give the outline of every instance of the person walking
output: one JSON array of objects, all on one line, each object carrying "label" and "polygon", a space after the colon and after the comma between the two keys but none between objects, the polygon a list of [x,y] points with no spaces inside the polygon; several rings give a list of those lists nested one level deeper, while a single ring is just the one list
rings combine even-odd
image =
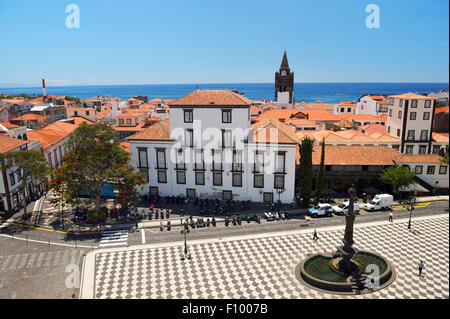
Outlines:
[{"label": "person walking", "polygon": [[313,240],[315,240],[315,241],[319,239],[317,235],[317,233],[316,229],[314,229]]},{"label": "person walking", "polygon": [[389,222],[393,222],[393,214],[391,211],[389,214]]},{"label": "person walking", "polygon": [[419,273],[419,277],[424,277],[422,274],[422,272],[425,267],[422,261],[419,261],[418,265]]}]

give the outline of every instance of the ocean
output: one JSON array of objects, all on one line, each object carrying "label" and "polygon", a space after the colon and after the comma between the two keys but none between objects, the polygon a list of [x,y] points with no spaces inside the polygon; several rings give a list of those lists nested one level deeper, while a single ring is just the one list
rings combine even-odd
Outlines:
[{"label": "ocean", "polygon": [[[47,94],[66,95],[82,98],[88,98],[99,95],[110,96],[116,96],[122,99],[127,99],[134,96],[148,96],[149,100],[155,98],[171,98],[175,99],[185,95],[191,92],[197,88],[204,89],[209,89],[226,88],[231,90],[236,89],[250,99],[265,99],[270,101],[274,99],[274,83],[225,83],[223,84],[184,84],[138,85],[112,85],[90,86],[67,86],[47,87]],[[449,90],[449,83],[294,83],[294,96],[296,102],[304,101],[311,102],[318,100],[331,103],[337,102],[345,100],[357,101],[361,94],[398,94],[412,92],[421,94],[431,92],[437,92],[442,89]],[[24,87],[22,88],[0,88],[0,93],[17,94],[25,93],[29,95],[38,94],[42,94],[42,87]]]}]

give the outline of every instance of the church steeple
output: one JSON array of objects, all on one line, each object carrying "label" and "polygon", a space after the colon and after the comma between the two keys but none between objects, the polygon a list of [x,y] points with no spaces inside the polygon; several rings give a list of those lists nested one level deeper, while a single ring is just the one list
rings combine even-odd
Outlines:
[{"label": "church steeple", "polygon": [[282,103],[290,104],[294,102],[293,94],[294,84],[294,73],[290,71],[290,68],[288,63],[287,54],[285,50],[283,56],[279,71],[275,73],[275,101]]},{"label": "church steeple", "polygon": [[280,68],[280,70],[283,69],[289,70],[290,69],[289,67],[286,51],[284,51],[284,53]]}]

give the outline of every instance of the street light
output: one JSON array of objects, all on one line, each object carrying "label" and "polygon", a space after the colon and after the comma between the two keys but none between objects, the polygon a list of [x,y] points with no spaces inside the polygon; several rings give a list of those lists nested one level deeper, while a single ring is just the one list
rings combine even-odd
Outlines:
[{"label": "street light", "polygon": [[182,228],[181,233],[184,234],[184,256],[181,257],[182,260],[189,259],[190,261],[191,257],[188,253],[187,242],[187,238],[186,236],[190,231],[188,227],[188,218],[186,218],[184,224],[183,223],[181,218],[181,226]]},{"label": "street light", "polygon": [[415,197],[417,194],[416,187],[416,183],[414,186],[414,196],[412,193],[410,196],[410,205],[409,209],[410,213],[408,224],[408,228],[410,231],[411,227],[411,225],[412,211],[414,210],[415,200],[416,202],[416,197]]},{"label": "street light", "polygon": [[279,196],[278,203],[278,209],[280,209],[281,205],[281,201],[280,197],[281,199],[281,195],[285,190],[286,189],[279,188],[276,190]]}]

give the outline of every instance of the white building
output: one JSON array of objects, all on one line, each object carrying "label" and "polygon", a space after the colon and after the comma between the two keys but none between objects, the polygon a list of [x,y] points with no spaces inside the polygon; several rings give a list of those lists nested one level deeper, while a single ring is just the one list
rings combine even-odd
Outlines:
[{"label": "white building", "polygon": [[383,96],[379,95],[367,95],[362,97],[361,97],[359,101],[356,106],[355,114],[368,114],[377,116],[383,113],[388,113],[388,106],[389,102],[387,98]]},{"label": "white building", "polygon": [[158,193],[163,196],[184,196],[240,200],[250,200],[256,202],[281,200],[286,203],[291,202],[294,196],[295,165],[297,141],[288,137],[290,133],[283,128],[277,129],[283,124],[273,119],[258,122],[256,126],[250,127],[250,101],[241,95],[228,90],[197,90],[170,103],[169,119],[156,122],[142,132],[127,138],[130,142],[131,163],[140,170],[144,178],[149,181],[142,193]]},{"label": "white building", "polygon": [[389,96],[388,118],[386,123],[387,131],[391,136],[400,137],[401,141],[400,148],[401,152],[407,154],[430,154],[432,142],[432,127],[435,104],[435,98],[425,96],[412,93],[406,93],[408,94],[394,95]]}]

